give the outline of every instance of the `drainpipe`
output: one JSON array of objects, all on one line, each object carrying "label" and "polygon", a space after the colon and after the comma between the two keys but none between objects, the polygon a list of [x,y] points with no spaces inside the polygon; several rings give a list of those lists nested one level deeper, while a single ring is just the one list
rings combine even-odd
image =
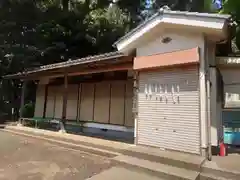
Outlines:
[{"label": "drainpipe", "polygon": [[205,125],[206,131],[204,132],[206,136],[205,138],[206,142],[205,142],[207,147],[206,152],[206,157],[210,162],[212,158],[212,149],[211,144],[212,146],[211,139],[211,122],[210,107],[211,109],[210,100],[210,70],[209,66],[210,62],[208,42],[207,37],[208,36],[204,35],[204,48],[205,46],[204,55],[204,61],[202,65],[204,70],[204,86],[205,95],[204,93],[205,107],[204,106],[205,114]]},{"label": "drainpipe", "polygon": [[137,134],[139,133],[137,133],[138,129],[138,122],[137,124],[138,118],[138,87],[139,89],[138,84],[138,72],[134,72],[133,87],[133,108],[134,124],[134,144],[137,144],[138,138]]},{"label": "drainpipe", "polygon": [[210,97],[210,82],[211,81],[207,80],[207,104],[206,102],[207,106],[206,108],[207,110],[207,133],[208,147],[207,158],[210,162],[212,159],[212,149],[211,144],[212,146],[211,141],[211,120],[210,116],[211,118],[210,113],[211,113],[210,110],[211,110],[210,101],[211,100]]}]

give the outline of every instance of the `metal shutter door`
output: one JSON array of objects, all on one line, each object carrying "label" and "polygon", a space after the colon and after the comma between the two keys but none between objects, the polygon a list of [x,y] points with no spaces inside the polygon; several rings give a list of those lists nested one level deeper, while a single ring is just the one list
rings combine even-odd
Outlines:
[{"label": "metal shutter door", "polygon": [[109,121],[109,116],[110,94],[110,83],[104,82],[100,82],[102,83],[96,83],[95,97],[94,112],[94,120],[95,122],[104,123],[108,123]]},{"label": "metal shutter door", "polygon": [[61,86],[56,86],[55,89],[56,98],[55,99],[55,105],[54,118],[59,119],[63,118],[62,117],[63,101],[63,88],[65,87]]},{"label": "metal shutter door", "polygon": [[77,85],[69,85],[68,90],[68,95],[67,106],[66,119],[72,120],[76,120],[77,118],[77,111],[78,95],[78,90],[79,86]]},{"label": "metal shutter door", "polygon": [[43,117],[44,108],[45,94],[45,85],[38,85],[37,88],[36,97],[35,108],[34,117]]},{"label": "metal shutter door", "polygon": [[125,82],[123,81],[116,81],[111,83],[111,92],[110,109],[110,124],[123,125],[124,123],[124,104],[125,86]]},{"label": "metal shutter door", "polygon": [[[190,69],[172,69],[149,72],[140,72],[139,81],[138,113],[138,143],[145,145],[154,146],[167,149],[192,153],[196,154],[200,154],[200,137],[199,102],[199,77],[197,68],[194,67]],[[151,90],[153,94],[150,96],[146,94],[146,85],[150,84],[158,84]],[[162,102],[160,98],[162,94]],[[179,102],[177,99],[179,94]],[[153,92],[156,91],[156,96]],[[160,91],[161,95],[158,95]]]},{"label": "metal shutter door", "polygon": [[55,87],[51,86],[49,86],[48,89],[47,103],[46,106],[46,118],[53,118],[54,116],[55,99]]},{"label": "metal shutter door", "polygon": [[86,83],[84,83],[80,85],[80,91],[79,108],[79,120],[82,121],[93,121],[93,114],[94,96],[94,84]]}]

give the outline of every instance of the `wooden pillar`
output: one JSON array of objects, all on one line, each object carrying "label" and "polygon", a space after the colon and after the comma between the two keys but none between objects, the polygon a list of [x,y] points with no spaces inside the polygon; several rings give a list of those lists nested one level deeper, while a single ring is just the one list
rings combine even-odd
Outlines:
[{"label": "wooden pillar", "polygon": [[65,132],[66,117],[67,107],[68,91],[68,75],[66,70],[65,69],[64,76],[64,81],[63,96],[63,103],[62,112],[62,116],[61,120],[62,119],[60,123],[60,130],[61,132]]},{"label": "wooden pillar", "polygon": [[23,115],[24,103],[25,97],[26,83],[28,83],[24,80],[22,84],[21,95],[21,99],[20,110],[20,114],[19,123],[21,126],[22,122]]},{"label": "wooden pillar", "polygon": [[46,83],[45,88],[44,92],[45,90],[44,97],[44,107],[43,114],[43,118],[46,118],[46,114],[47,102],[48,98],[47,100],[48,94],[48,89],[49,85],[47,84]]}]

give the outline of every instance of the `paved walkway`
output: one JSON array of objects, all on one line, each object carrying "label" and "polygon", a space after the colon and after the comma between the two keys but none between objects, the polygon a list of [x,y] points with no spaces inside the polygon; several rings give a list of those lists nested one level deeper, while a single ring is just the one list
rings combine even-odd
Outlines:
[{"label": "paved walkway", "polygon": [[28,138],[15,135],[13,135],[10,133],[0,131],[0,158],[1,156],[0,165],[0,180],[67,180],[65,179],[74,180],[83,180],[93,176],[113,166],[110,160],[103,158],[99,156],[90,155],[82,152],[63,148],[49,144],[49,143],[32,138]]},{"label": "paved walkway", "polygon": [[204,167],[205,167],[218,170],[223,170],[231,172],[235,172],[239,174],[240,174],[240,154],[236,153],[237,154],[230,154],[227,156],[223,157],[217,156],[213,156],[213,157],[212,161],[206,161],[204,165]]},{"label": "paved walkway", "polygon": [[142,172],[133,171],[131,170],[119,167],[114,167],[110,169],[103,172],[88,179],[86,180],[124,180],[122,179],[127,180],[164,180],[157,177],[151,176]]}]

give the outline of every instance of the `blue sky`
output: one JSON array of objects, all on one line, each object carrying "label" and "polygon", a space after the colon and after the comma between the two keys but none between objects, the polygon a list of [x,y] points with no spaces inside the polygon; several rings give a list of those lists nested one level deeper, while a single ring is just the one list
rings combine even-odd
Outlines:
[{"label": "blue sky", "polygon": [[[212,0],[212,8],[216,10],[223,8],[222,7],[222,0]],[[153,1],[154,0],[146,0],[146,8],[151,8]]]},{"label": "blue sky", "polygon": [[222,0],[213,0],[213,8],[217,10],[222,8]]}]

